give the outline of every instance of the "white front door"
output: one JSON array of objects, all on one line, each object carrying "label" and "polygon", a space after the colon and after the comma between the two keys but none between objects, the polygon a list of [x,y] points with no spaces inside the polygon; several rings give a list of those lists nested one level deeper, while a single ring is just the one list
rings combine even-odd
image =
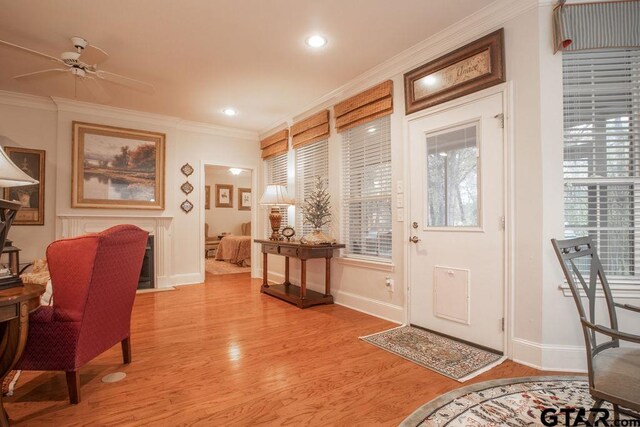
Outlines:
[{"label": "white front door", "polygon": [[412,241],[410,245],[410,299],[409,316],[411,324],[503,352],[505,210],[503,162],[504,144],[502,121],[503,105],[502,94],[498,93],[409,121],[410,151],[410,226]]}]

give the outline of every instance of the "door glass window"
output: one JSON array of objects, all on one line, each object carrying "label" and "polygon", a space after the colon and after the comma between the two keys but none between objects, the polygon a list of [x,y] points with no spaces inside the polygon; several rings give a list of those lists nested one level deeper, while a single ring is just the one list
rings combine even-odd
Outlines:
[{"label": "door glass window", "polygon": [[426,138],[427,152],[426,166],[427,188],[427,223],[429,227],[479,227],[479,206],[478,199],[479,175],[478,124],[474,123],[429,134]]}]

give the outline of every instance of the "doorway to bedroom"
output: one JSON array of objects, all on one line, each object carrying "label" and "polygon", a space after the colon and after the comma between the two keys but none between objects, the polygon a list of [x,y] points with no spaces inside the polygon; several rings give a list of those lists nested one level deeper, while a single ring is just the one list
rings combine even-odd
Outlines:
[{"label": "doorway to bedroom", "polygon": [[252,187],[252,171],[248,169],[215,165],[205,165],[205,188],[204,245],[203,255],[205,259],[205,273],[213,275],[236,274],[242,273],[249,274],[251,270],[251,249]]}]

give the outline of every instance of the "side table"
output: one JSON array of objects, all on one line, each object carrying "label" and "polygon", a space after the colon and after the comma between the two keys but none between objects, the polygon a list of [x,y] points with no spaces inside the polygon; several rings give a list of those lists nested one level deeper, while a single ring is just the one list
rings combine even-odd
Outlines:
[{"label": "side table", "polygon": [[[26,284],[21,286],[0,290],[0,335],[3,344],[0,348],[0,383],[20,359],[27,340],[28,332],[29,313],[40,306],[40,297],[45,291],[45,286],[34,284]],[[0,392],[0,426],[5,427],[9,425],[8,418],[3,406],[2,396]]]},{"label": "side table", "polygon": [[[345,248],[345,244],[310,245],[306,245],[296,242],[277,241],[256,239],[255,242],[260,244],[263,255],[263,283],[261,287],[261,292],[294,304],[301,308],[306,308],[314,305],[334,303],[331,293],[331,259],[335,250]],[[306,263],[308,259],[325,258],[325,294],[306,289]],[[285,257],[285,281],[281,284],[269,285],[268,280],[268,254],[280,255]],[[289,283],[289,258],[301,259],[301,278],[300,287]]]}]

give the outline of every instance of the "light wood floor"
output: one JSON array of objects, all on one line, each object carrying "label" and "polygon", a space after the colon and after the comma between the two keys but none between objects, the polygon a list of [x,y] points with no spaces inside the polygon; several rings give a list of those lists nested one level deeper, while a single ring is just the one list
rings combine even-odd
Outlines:
[{"label": "light wood floor", "polygon": [[[14,397],[7,398],[6,408],[15,425],[33,426],[44,425],[66,426],[87,425],[206,425],[396,425],[419,406],[461,384],[358,340],[359,336],[370,334],[394,326],[389,322],[336,305],[316,307],[304,310],[259,293],[259,281],[242,275],[208,276],[206,284],[181,287],[174,291],[137,295],[132,320],[133,364],[122,366],[120,347],[116,346],[86,365],[81,372],[82,402],[76,406],[68,403],[64,372],[24,372]],[[504,377],[540,375],[545,373],[511,362],[507,362],[476,378],[472,382]],[[119,371],[126,372],[127,377],[119,383],[106,384],[101,382],[103,375]]]}]

